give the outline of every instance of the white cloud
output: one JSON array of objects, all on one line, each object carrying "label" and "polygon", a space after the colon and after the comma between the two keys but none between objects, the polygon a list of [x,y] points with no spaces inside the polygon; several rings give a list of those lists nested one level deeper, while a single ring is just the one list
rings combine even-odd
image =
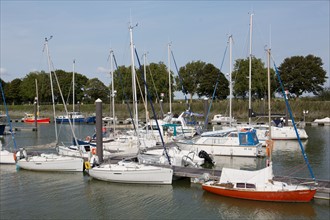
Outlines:
[{"label": "white cloud", "polygon": [[7,75],[8,73],[6,69],[1,67],[0,68],[0,74],[3,75]]},{"label": "white cloud", "polygon": [[109,74],[110,70],[103,67],[97,67],[97,70],[95,70],[99,73]]}]

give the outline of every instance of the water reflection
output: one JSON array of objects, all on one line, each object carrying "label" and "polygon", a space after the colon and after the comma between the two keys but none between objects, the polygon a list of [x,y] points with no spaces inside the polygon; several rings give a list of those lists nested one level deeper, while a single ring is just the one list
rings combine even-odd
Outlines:
[{"label": "water reflection", "polygon": [[238,199],[216,195],[208,192],[204,192],[202,198],[203,200],[210,209],[217,209],[219,214],[221,215],[221,219],[274,219],[297,219],[304,218],[311,219],[315,218],[316,214],[312,203],[286,203],[266,202]]},{"label": "water reflection", "polygon": [[[273,152],[280,151],[285,152],[289,152],[298,151],[300,154],[301,150],[300,145],[298,141],[296,140],[274,140],[274,143]],[[308,140],[304,140],[300,142],[302,143],[304,149],[305,149],[308,142]]]},{"label": "water reflection", "polygon": [[173,189],[172,185],[154,185],[132,184],[126,184],[105,182],[90,178],[87,183],[86,187],[84,189],[84,198],[89,202],[90,212],[97,218],[108,218],[110,217],[118,219],[131,219],[133,215],[135,219],[142,219],[151,218],[153,219],[164,215],[163,211],[167,210],[171,213],[171,202],[173,199]]},{"label": "water reflection", "polygon": [[253,170],[261,169],[261,168],[265,167],[265,158],[244,157],[240,157],[220,156],[214,156],[213,158],[216,164],[214,168],[215,169],[222,169],[223,167],[236,169]]}]

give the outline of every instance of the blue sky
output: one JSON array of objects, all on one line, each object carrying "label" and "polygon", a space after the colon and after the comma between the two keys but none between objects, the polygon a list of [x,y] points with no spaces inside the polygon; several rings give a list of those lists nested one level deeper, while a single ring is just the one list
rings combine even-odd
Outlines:
[{"label": "blue sky", "polygon": [[[233,51],[233,59],[246,58],[249,54],[249,28],[250,12],[254,13],[253,20],[252,54],[266,62],[265,45],[271,45],[273,56],[278,67],[284,59],[291,56],[312,54],[322,58],[327,75],[329,78],[329,1],[7,1],[1,0],[1,78],[7,82],[17,78],[24,78],[29,72],[37,70],[47,70],[46,54],[42,52],[45,37],[54,36],[49,42],[50,55],[55,68],[67,71],[72,71],[72,61],[76,60],[75,71],[92,78],[97,77],[107,85],[110,83],[108,55],[110,50],[114,50],[118,65],[130,65],[129,38],[129,22],[139,25],[133,29],[134,43],[141,57],[146,51],[148,63],[161,61],[167,64],[167,46],[170,41],[178,68],[190,62],[199,60],[213,64],[220,69],[229,34],[233,35],[234,40]],[[221,70],[225,73],[229,73],[229,53],[227,53]],[[176,74],[172,60],[170,69]],[[330,87],[328,80],[325,86]]]}]

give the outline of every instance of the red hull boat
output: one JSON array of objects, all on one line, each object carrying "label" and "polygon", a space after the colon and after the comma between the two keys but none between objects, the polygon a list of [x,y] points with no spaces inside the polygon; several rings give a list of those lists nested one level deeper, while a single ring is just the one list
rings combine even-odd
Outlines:
[{"label": "red hull boat", "polygon": [[289,191],[258,191],[239,189],[232,189],[215,185],[202,185],[203,189],[209,192],[220,195],[230,197],[242,199],[254,200],[261,201],[284,202],[308,202],[312,200],[316,192],[316,189],[309,189]]},{"label": "red hull boat", "polygon": [[[30,114],[26,114],[24,118],[23,117],[23,122],[26,123],[35,123],[35,119],[34,115]],[[50,118],[48,117],[37,117],[37,123],[50,123]]]}]

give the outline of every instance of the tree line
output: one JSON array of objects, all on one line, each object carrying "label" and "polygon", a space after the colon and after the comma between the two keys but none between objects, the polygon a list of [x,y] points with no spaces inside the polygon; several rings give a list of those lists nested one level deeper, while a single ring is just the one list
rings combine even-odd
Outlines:
[{"label": "tree line", "polygon": [[[73,97],[73,85],[72,81],[73,77],[73,73],[62,70],[57,70],[51,74],[44,71],[28,73],[24,78],[17,78],[7,83],[2,81],[7,103],[10,104],[22,104],[33,103],[38,90],[39,104],[52,104],[51,83],[50,79],[52,79],[54,95],[56,103],[62,103],[60,96],[60,90],[62,93],[66,103],[72,103]],[[175,91],[180,91],[185,95],[189,96],[190,101],[195,94],[200,98],[205,97],[220,100],[226,99],[229,95],[229,80],[222,71],[212,64],[201,61],[192,61],[179,68],[178,74],[171,71],[171,84],[172,98]],[[323,93],[329,91],[329,88],[322,88],[327,78],[321,58],[311,55],[304,56],[295,56],[285,59],[278,68],[283,83],[286,90],[288,90],[291,96],[298,97],[307,92],[316,95],[324,95]],[[85,103],[93,103],[98,98],[107,103],[110,101],[111,93],[111,85],[106,85],[97,78],[90,79],[79,73],[75,73],[75,98],[76,102]],[[161,101],[168,102],[169,98],[169,75],[167,67],[162,61],[158,63],[152,63],[146,66],[146,80],[151,98],[157,102]],[[233,92],[235,98],[247,99],[249,91],[248,85],[249,67],[249,58],[244,59],[236,59],[232,74]],[[115,102],[132,101],[132,79],[130,66],[120,66],[113,73],[115,93]],[[252,98],[257,99],[266,97],[267,93],[267,68],[260,58],[252,57],[252,77],[251,75],[252,86],[251,90]],[[138,100],[142,103],[144,96],[144,86],[143,82],[144,72],[144,66],[136,70],[137,88]],[[272,68],[271,71],[271,94],[281,93],[275,72]],[[36,81],[39,88],[36,89]]]}]

